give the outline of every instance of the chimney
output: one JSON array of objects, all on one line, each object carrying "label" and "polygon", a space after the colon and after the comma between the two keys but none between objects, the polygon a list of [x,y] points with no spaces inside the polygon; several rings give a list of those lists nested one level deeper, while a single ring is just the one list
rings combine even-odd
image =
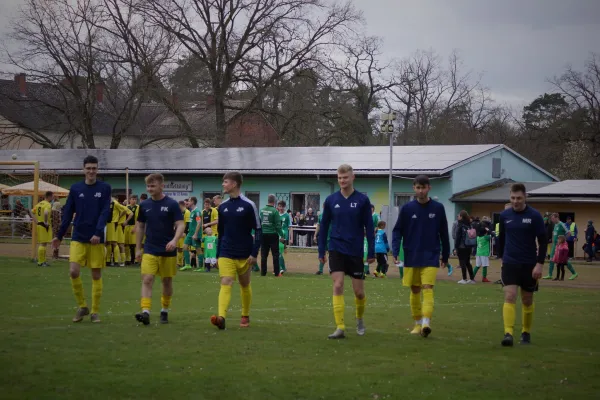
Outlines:
[{"label": "chimney", "polygon": [[207,95],[206,98],[206,106],[214,106],[215,104],[215,99],[214,95]]},{"label": "chimney", "polygon": [[15,81],[17,84],[19,92],[22,96],[26,96],[26,74],[24,73],[20,73],[15,75]]},{"label": "chimney", "polygon": [[103,102],[104,86],[105,86],[104,83],[96,83],[95,87],[96,95],[96,100],[98,103],[102,103]]}]

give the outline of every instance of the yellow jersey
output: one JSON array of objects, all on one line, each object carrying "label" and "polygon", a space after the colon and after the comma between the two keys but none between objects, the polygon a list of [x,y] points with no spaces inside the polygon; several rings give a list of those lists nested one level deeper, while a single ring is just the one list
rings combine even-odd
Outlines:
[{"label": "yellow jersey", "polygon": [[[121,204],[118,201],[114,200],[111,203],[110,207],[111,211],[111,216],[109,221],[107,221],[108,223],[113,222],[117,222],[121,223],[125,222],[127,216],[131,214],[131,211],[126,207]],[[126,213],[122,216],[121,217],[121,213]]]},{"label": "yellow jersey", "polygon": [[48,224],[51,225],[52,206],[50,202],[44,200],[40,202],[32,209],[34,215],[37,220],[37,222],[39,222],[43,223],[44,221],[44,217],[46,210],[48,213]]},{"label": "yellow jersey", "polygon": [[190,222],[190,218],[191,212],[190,210],[186,208],[184,212],[183,218],[184,220],[184,224],[186,224]]}]

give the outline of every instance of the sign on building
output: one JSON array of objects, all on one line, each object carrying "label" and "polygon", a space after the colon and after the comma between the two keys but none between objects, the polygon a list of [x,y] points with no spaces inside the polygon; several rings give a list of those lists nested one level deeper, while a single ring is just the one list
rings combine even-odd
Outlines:
[{"label": "sign on building", "polygon": [[164,194],[172,198],[177,201],[184,200],[192,196],[192,192],[174,191],[165,191]]},{"label": "sign on building", "polygon": [[174,192],[192,192],[193,188],[192,181],[165,181],[164,188],[165,192],[171,191]]}]

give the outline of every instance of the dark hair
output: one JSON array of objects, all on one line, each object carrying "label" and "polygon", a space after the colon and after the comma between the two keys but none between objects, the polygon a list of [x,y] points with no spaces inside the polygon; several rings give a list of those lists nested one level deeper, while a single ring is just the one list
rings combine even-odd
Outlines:
[{"label": "dark hair", "polygon": [[144,200],[148,199],[148,195],[145,193],[144,193],[140,195],[140,199],[143,200]]},{"label": "dark hair", "polygon": [[205,198],[203,202],[205,204],[210,204],[212,203],[211,199],[207,198]]},{"label": "dark hair", "polygon": [[51,191],[47,191],[45,194],[45,196],[46,198],[51,197],[53,197],[53,192]]},{"label": "dark hair", "polygon": [[84,167],[87,164],[98,164],[98,160],[95,156],[89,155],[84,158],[83,163]]},{"label": "dark hair", "polygon": [[386,227],[386,222],[384,221],[379,221],[377,225],[377,227],[382,229]]},{"label": "dark hair", "polygon": [[471,221],[471,219],[467,211],[465,210],[461,210],[459,214],[461,221],[468,223],[472,222]]},{"label": "dark hair", "polygon": [[526,188],[524,184],[520,183],[515,183],[511,185],[511,193],[514,193],[521,192],[524,194],[526,194]]},{"label": "dark hair", "polygon": [[284,200],[280,200],[278,203],[278,206],[286,207],[287,204],[286,203]]},{"label": "dark hair", "polygon": [[197,204],[198,201],[196,197],[190,197],[189,201],[191,201],[194,205],[198,205]]},{"label": "dark hair", "polygon": [[426,185],[430,185],[430,181],[428,176],[424,175],[419,175],[415,177],[413,181],[413,186],[417,185],[421,185],[425,186]]},{"label": "dark hair", "polygon": [[135,195],[132,195],[131,194],[130,199],[136,199],[137,201],[138,197],[138,196],[134,194]]},{"label": "dark hair", "polygon": [[243,182],[243,177],[241,173],[236,171],[234,172],[228,172],[223,176],[223,180],[231,180],[237,183],[238,187],[241,187]]},{"label": "dark hair", "polygon": [[179,203],[179,205],[181,205],[185,206],[185,201],[181,200],[177,203]]}]

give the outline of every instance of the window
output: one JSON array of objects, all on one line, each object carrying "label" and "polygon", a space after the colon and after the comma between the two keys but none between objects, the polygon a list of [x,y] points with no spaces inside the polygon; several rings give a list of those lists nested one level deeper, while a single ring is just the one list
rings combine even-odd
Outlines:
[{"label": "window", "polygon": [[198,203],[202,208],[204,199],[209,198],[211,201],[212,202],[213,197],[217,195],[221,195],[221,192],[217,192],[205,191],[206,192],[202,192],[202,194],[203,198],[199,199],[198,198]]},{"label": "window", "polygon": [[253,201],[257,208],[260,208],[260,192],[256,192],[246,191],[245,194],[245,198],[246,196],[249,200]]},{"label": "window", "polygon": [[320,201],[320,193],[296,193],[291,193],[290,202],[288,206],[292,211],[293,213],[300,212],[305,213],[311,207],[316,214],[319,211],[321,206]]},{"label": "window", "polygon": [[394,196],[394,204],[396,207],[400,207],[414,199],[414,194],[408,193],[395,193]]},{"label": "window", "polygon": [[492,178],[496,178],[497,179],[501,178],[502,173],[501,162],[501,158],[493,158],[492,161]]}]

